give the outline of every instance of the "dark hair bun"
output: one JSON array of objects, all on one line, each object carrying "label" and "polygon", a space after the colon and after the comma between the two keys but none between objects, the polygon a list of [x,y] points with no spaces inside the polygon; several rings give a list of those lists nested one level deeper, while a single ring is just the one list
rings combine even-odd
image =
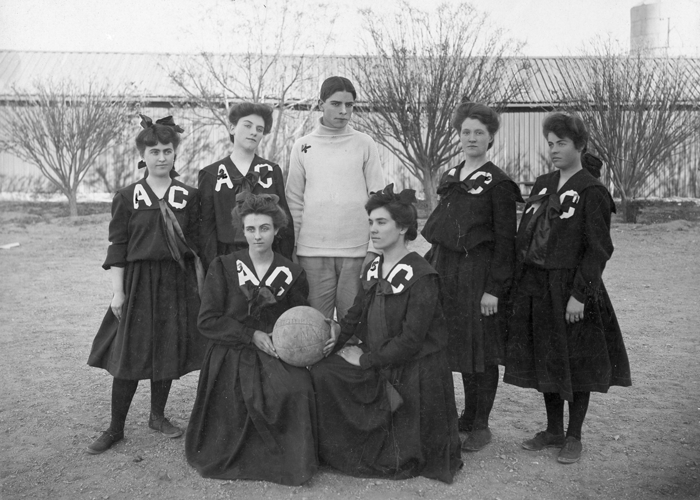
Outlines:
[{"label": "dark hair bun", "polygon": [[279,205],[279,197],[274,194],[263,194],[257,195],[249,192],[237,199],[238,205],[232,211],[232,217],[235,225],[237,223],[242,226],[242,221],[247,215],[256,214],[267,215],[272,218],[273,224],[276,229],[286,226],[288,221],[287,216],[284,211]]},{"label": "dark hair bun", "polygon": [[372,193],[365,207],[368,214],[378,208],[385,208],[399,227],[408,229],[404,236],[406,241],[410,241],[415,240],[418,234],[417,211],[414,204],[416,201],[415,190],[411,189],[405,189],[397,194],[393,192],[393,183],[387,186],[381,191]]}]

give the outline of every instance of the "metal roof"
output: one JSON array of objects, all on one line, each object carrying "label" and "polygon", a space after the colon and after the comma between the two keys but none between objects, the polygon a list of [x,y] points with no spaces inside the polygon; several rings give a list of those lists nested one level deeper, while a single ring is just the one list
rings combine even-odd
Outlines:
[{"label": "metal roof", "polygon": [[[0,51],[0,99],[11,100],[13,95],[13,86],[18,89],[30,89],[35,81],[70,78],[78,82],[90,80],[108,84],[117,91],[131,89],[131,93],[145,101],[166,103],[186,100],[186,96],[170,77],[170,73],[187,64],[196,64],[199,56],[183,54],[78,52],[13,51]],[[550,107],[559,101],[558,93],[563,81],[575,72],[583,72],[587,57],[532,57],[532,58],[509,58],[511,72],[524,65],[528,71],[529,85],[510,103],[509,107],[535,108]],[[315,98],[321,80],[334,74],[352,75],[352,67],[357,59],[351,56],[285,56],[281,64],[283,73],[292,71],[291,67],[300,64],[304,66],[305,78],[291,89],[288,95],[291,100]],[[218,54],[211,57],[215,64],[229,71],[235,72],[235,63],[243,56]],[[686,62],[693,78],[700,84],[700,58],[686,58]],[[215,87],[217,82],[209,82]],[[273,99],[277,96],[265,96]]]},{"label": "metal roof", "polygon": [[[522,92],[520,97],[514,100],[514,104],[524,105],[529,104],[534,106],[541,105],[561,103],[562,91],[565,87],[564,81],[574,79],[584,73],[595,71],[598,65],[590,63],[595,58],[589,57],[535,57],[526,59],[531,65],[530,78],[530,85]],[[692,94],[688,96],[689,100],[698,100],[697,92],[700,88],[700,58],[674,58],[685,65],[688,78],[696,82],[696,86],[687,88]],[[664,71],[665,58],[652,58],[644,58],[645,63],[658,68],[658,71]]]},{"label": "metal roof", "polygon": [[13,87],[23,90],[31,89],[35,82],[66,79],[72,79],[77,82],[92,79],[96,82],[110,84],[114,89],[125,90],[132,86],[137,96],[147,98],[151,97],[164,98],[178,96],[180,92],[170,79],[162,65],[170,56],[166,54],[66,52],[0,51],[0,95],[6,98],[13,95]]},{"label": "metal roof", "polygon": [[[0,51],[0,99],[11,100],[14,94],[12,87],[23,90],[31,89],[36,81],[72,79],[78,83],[91,80],[97,83],[106,84],[119,91],[130,90],[133,95],[148,101],[181,101],[186,97],[180,88],[172,81],[170,74],[187,65],[196,65],[202,58],[197,54],[127,53],[81,52],[13,51]],[[336,74],[349,74],[348,63],[353,59],[346,57],[285,56],[279,64],[282,72],[293,73],[293,65],[301,64],[306,67],[304,77],[301,82],[289,91],[290,100],[314,97],[318,94],[319,76],[324,78]],[[231,54],[213,54],[212,63],[225,71],[234,72],[237,64],[241,64],[242,56]],[[276,68],[275,76],[279,78],[280,68]],[[218,82],[209,82],[213,87]]]}]

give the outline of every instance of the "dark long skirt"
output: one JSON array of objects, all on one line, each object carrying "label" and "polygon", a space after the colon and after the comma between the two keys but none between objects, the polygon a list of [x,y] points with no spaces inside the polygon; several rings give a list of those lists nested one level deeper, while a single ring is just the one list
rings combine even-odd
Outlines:
[{"label": "dark long skirt", "polygon": [[121,321],[117,320],[109,307],[94,340],[88,362],[90,366],[103,368],[116,378],[134,380],[150,379],[155,381],[176,379],[185,374],[200,368],[206,345],[206,339],[198,333],[197,322],[200,302],[197,290],[196,273],[192,259],[186,261],[186,271],[182,270],[175,260],[129,262],[125,269],[124,283],[125,301]]},{"label": "dark long skirt", "polygon": [[196,399],[187,431],[185,447],[187,460],[205,478],[263,480],[286,485],[299,485],[312,478],[318,467],[316,441],[316,415],[313,388],[308,370],[291,366],[254,348],[235,349],[212,343],[207,352],[200,376]]},{"label": "dark long skirt", "polygon": [[464,373],[484,372],[486,366],[504,364],[506,325],[504,300],[500,298],[497,313],[491,316],[482,316],[480,303],[484,293],[492,259],[492,249],[487,245],[480,245],[467,253],[452,251],[441,246],[434,251],[430,262],[439,274],[441,301],[449,333],[447,354],[450,371]]},{"label": "dark long skirt", "polygon": [[602,281],[596,296],[589,296],[585,302],[584,319],[571,325],[565,322],[566,307],[570,297],[575,270],[544,270],[528,267],[513,296],[513,311],[510,323],[504,382],[526,388],[534,388],[541,392],[558,393],[564,400],[573,401],[573,392],[607,392],[610,386],[631,386],[630,368],[622,336],[612,304]]},{"label": "dark long skirt", "polygon": [[392,414],[386,399],[385,383],[374,369],[365,370],[350,364],[338,355],[333,355],[312,366],[311,371],[316,393],[319,422],[319,456],[321,461],[349,475],[360,477],[382,477],[394,479],[403,479],[419,475],[451,483],[457,470],[462,466],[452,379],[443,351],[402,365],[402,375],[395,387],[403,399],[403,404]]}]

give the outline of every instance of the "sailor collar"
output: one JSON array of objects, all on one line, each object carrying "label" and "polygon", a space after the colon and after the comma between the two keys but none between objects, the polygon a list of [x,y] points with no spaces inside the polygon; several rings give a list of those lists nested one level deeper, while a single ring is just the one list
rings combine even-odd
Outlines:
[{"label": "sailor collar", "polygon": [[481,195],[487,192],[501,182],[509,179],[506,175],[492,163],[488,162],[472,172],[462,181],[458,179],[465,162],[463,162],[459,165],[452,168],[445,173],[437,190],[439,195],[444,195],[454,189],[460,189],[471,195]]},{"label": "sailor collar", "polygon": [[[130,196],[134,210],[159,210],[159,199],[145,179],[143,179],[133,184]],[[191,188],[173,179],[166,191],[163,198],[173,209],[180,210],[184,209],[188,204]]]},{"label": "sailor collar", "polygon": [[362,277],[362,286],[367,291],[379,283],[381,292],[386,295],[397,295],[405,292],[416,282],[421,278],[429,274],[436,274],[436,272],[424,259],[414,252],[410,252],[393,267],[386,279],[381,278],[381,267],[383,263],[383,256],[379,256],[374,259],[365,270]]}]

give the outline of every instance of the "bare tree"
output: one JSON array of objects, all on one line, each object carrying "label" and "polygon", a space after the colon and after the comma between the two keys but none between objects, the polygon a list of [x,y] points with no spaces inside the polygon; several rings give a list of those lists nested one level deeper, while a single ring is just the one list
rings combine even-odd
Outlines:
[{"label": "bare tree", "polygon": [[251,1],[236,2],[241,7],[248,6],[251,10],[237,17],[238,21],[228,28],[236,39],[241,40],[229,54],[202,53],[197,56],[173,61],[169,74],[172,80],[182,91],[194,114],[203,126],[228,126],[228,111],[230,103],[243,100],[268,103],[276,109],[272,132],[262,140],[259,153],[266,158],[286,164],[287,154],[294,140],[311,126],[311,112],[316,97],[315,74],[311,71],[326,45],[317,45],[309,35],[312,29],[315,33],[315,39],[330,40],[334,18],[327,5],[319,4],[312,9],[294,7],[289,0],[272,0],[263,8]]},{"label": "bare tree", "polygon": [[[104,192],[113,193],[135,181],[137,177],[137,164],[140,158],[137,150],[134,146],[133,130],[125,130],[114,141],[107,151],[98,159],[85,179],[86,184]],[[137,126],[135,120],[132,125]]]},{"label": "bare tree", "polygon": [[192,115],[191,110],[176,107],[168,111],[176,117],[177,123],[183,127],[185,131],[182,135],[182,140],[178,149],[175,167],[180,176],[181,181],[193,186],[197,185],[198,174],[201,167],[202,157],[210,158],[214,157],[219,158],[224,149],[217,139],[222,134],[216,134],[217,130],[205,124],[196,116]]},{"label": "bare tree", "polygon": [[403,164],[423,185],[426,200],[432,211],[436,203],[436,184],[441,169],[460,153],[458,141],[450,126],[450,117],[455,106],[463,101],[478,101],[501,107],[524,88],[528,66],[522,59],[509,59],[505,55],[519,52],[520,45],[506,38],[500,30],[489,28],[486,15],[479,14],[470,4],[440,4],[434,13],[423,11],[403,1],[400,13],[395,17],[378,17],[370,10],[361,11],[368,36],[367,55],[358,58],[354,75],[360,84],[361,92],[369,102],[370,112],[357,113],[359,121],[375,139],[401,160]]},{"label": "bare tree", "polygon": [[579,114],[587,124],[590,135],[590,146],[608,166],[616,194],[621,197],[623,218],[627,222],[636,222],[637,207],[634,202],[647,181],[658,175],[670,160],[676,149],[700,133],[700,88],[688,60],[679,58],[645,56],[643,50],[630,54],[623,53],[608,43],[593,45],[591,56],[579,59],[578,71],[572,71],[562,82],[562,106]]},{"label": "bare tree", "polygon": [[114,139],[120,137],[123,130],[130,125],[134,114],[133,105],[124,95],[113,92],[109,87],[90,82],[84,85],[79,85],[71,81],[65,80],[57,82],[36,82],[32,89],[22,90],[14,89],[13,103],[5,108],[0,124],[0,148],[38,167],[43,175],[67,197],[71,216],[77,216],[77,190],[90,168],[99,156],[109,149]]}]

